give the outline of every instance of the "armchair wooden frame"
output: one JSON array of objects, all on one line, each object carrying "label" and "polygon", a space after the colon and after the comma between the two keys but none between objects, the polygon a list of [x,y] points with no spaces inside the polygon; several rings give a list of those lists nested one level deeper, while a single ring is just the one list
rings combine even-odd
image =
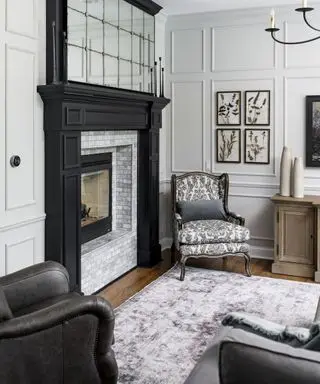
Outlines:
[{"label": "armchair wooden frame", "polygon": [[[180,231],[182,228],[182,221],[177,212],[176,188],[177,180],[186,178],[190,176],[205,176],[215,180],[219,179],[219,186],[222,182],[224,185],[224,191],[222,195],[223,205],[227,220],[239,225],[244,226],[246,222],[244,218],[230,211],[228,207],[229,179],[228,173],[224,173],[218,176],[210,173],[198,171],[193,171],[178,176],[173,174],[171,178],[172,209],[172,225],[173,241],[171,249],[171,257],[174,261],[177,250],[180,253],[175,244],[176,233],[175,232],[177,227]],[[207,254],[199,255],[185,255],[187,256],[180,255],[179,261],[181,268],[180,280],[183,281],[185,276],[185,267],[186,261],[190,258],[222,258],[225,260],[228,255],[242,255],[245,260],[245,271],[247,276],[251,277],[251,270],[250,266],[251,258],[248,252],[229,252],[218,255],[211,255]]]}]

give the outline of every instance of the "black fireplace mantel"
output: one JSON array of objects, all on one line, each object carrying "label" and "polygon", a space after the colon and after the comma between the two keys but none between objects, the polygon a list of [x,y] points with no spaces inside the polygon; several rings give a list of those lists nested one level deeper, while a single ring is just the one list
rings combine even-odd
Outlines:
[{"label": "black fireplace mantel", "polygon": [[45,259],[58,261],[66,266],[70,274],[72,286],[81,286],[81,145],[81,132],[88,131],[127,130],[133,130],[138,132],[138,206],[137,210],[138,252],[138,266],[152,266],[161,260],[161,249],[159,241],[159,132],[162,122],[162,110],[171,101],[165,98],[154,97],[150,94],[79,83],[71,82],[64,84],[39,85],[38,90],[44,102],[45,158],[45,207],[46,211],[45,248]]}]

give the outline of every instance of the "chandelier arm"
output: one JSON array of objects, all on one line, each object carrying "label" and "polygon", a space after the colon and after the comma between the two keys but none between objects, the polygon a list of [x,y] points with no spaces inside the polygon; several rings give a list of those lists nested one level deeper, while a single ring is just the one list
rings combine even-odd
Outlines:
[{"label": "chandelier arm", "polygon": [[316,31],[320,32],[320,29],[313,27],[309,22],[306,17],[306,12],[303,12],[303,18],[306,24],[312,29]]},{"label": "chandelier arm", "polygon": [[276,38],[273,31],[272,33],[271,31],[271,35],[274,41],[276,41],[278,43],[286,45],[297,45],[306,43],[314,41],[320,39],[320,35],[314,38],[308,39],[308,40],[293,42],[288,42],[282,41]]}]

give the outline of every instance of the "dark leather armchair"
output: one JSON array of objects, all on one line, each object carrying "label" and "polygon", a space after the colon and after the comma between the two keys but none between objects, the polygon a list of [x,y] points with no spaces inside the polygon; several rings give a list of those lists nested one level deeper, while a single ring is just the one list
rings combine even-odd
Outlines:
[{"label": "dark leather armchair", "polygon": [[117,366],[111,346],[113,341],[114,317],[113,311],[109,303],[103,299],[96,296],[83,296],[75,292],[70,292],[68,273],[64,267],[57,263],[49,261],[29,267],[15,273],[0,278],[0,383],[13,384],[20,383],[29,384],[58,384],[62,383],[75,384],[112,384],[117,382],[118,371]]}]

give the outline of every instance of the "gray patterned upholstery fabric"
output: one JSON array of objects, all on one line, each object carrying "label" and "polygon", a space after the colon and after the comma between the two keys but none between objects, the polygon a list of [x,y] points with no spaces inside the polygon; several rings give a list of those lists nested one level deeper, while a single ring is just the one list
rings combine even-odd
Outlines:
[{"label": "gray patterned upholstery fabric", "polygon": [[214,244],[210,244],[188,245],[180,245],[179,250],[182,256],[192,256],[192,255],[196,256],[201,255],[220,256],[225,254],[244,253],[248,253],[250,249],[249,245],[246,243],[216,243]]},{"label": "gray patterned upholstery fabric", "polygon": [[245,227],[221,220],[198,220],[196,221],[191,221],[183,224],[183,228],[179,231],[178,239],[181,244],[201,244],[224,243],[239,243],[247,241],[250,239],[250,231]]},{"label": "gray patterned upholstery fabric", "polygon": [[224,199],[224,182],[220,182],[218,178],[214,178],[204,175],[190,175],[182,179],[177,179],[176,186],[176,201],[208,200],[220,199]]}]

